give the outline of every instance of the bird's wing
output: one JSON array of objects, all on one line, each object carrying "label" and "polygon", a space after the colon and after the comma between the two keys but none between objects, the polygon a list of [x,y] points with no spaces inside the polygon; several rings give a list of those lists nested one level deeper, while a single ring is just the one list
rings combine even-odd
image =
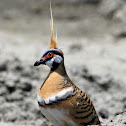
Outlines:
[{"label": "bird's wing", "polygon": [[77,103],[74,114],[75,119],[78,123],[78,125],[84,125],[82,126],[93,125],[99,125],[100,123],[100,122],[94,107],[91,101],[88,96],[79,89],[77,91],[78,95],[76,99],[76,105]]}]

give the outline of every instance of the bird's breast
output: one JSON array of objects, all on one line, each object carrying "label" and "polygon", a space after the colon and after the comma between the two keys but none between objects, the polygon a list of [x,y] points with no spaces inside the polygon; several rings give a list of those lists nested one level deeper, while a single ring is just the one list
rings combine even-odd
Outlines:
[{"label": "bird's breast", "polygon": [[77,123],[76,125],[74,121],[73,123],[73,119],[72,121],[69,117],[68,118],[69,112],[64,109],[52,108],[46,108],[40,107],[42,113],[47,119],[51,121],[54,126],[66,126],[64,125],[68,126],[67,125],[73,126],[77,126]]},{"label": "bird's breast", "polygon": [[[76,91],[75,93],[73,87],[68,87],[66,88],[61,90],[57,93],[49,97],[45,98],[43,98],[38,94],[37,98],[38,100],[39,106],[43,115],[49,120],[51,121],[54,126],[64,126],[66,125],[77,126],[75,122],[71,119],[70,115],[71,111],[71,107],[72,109],[74,105],[73,105],[72,101],[74,101],[74,95],[76,98]],[[71,99],[71,100],[69,99],[70,97]]]}]

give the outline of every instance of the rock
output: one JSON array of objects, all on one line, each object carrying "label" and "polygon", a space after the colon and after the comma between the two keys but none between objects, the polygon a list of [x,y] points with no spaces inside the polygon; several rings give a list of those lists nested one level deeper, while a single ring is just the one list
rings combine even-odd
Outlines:
[{"label": "rock", "polygon": [[0,114],[0,123],[2,119],[2,116],[4,115]]},{"label": "rock", "polygon": [[121,31],[115,35],[114,36],[115,38],[120,39],[126,38],[126,31]]},{"label": "rock", "polygon": [[0,105],[4,103],[5,102],[5,98],[4,97],[0,97]]},{"label": "rock", "polygon": [[0,87],[0,96],[3,96],[7,94],[8,92],[7,88],[4,86],[2,87]]},{"label": "rock", "polygon": [[45,120],[42,124],[42,126],[48,126],[47,122]]},{"label": "rock", "polygon": [[41,14],[42,12],[42,7],[40,3],[38,4],[33,4],[30,9],[30,11],[34,14]]},{"label": "rock", "polygon": [[4,120],[7,122],[15,122],[17,118],[17,114],[13,112],[8,112],[10,113],[6,113],[5,117],[4,115]]},{"label": "rock", "polygon": [[7,71],[7,66],[6,62],[1,64],[0,65],[0,71]]},{"label": "rock", "polygon": [[94,76],[90,73],[89,73],[88,69],[84,66],[83,65],[81,76],[82,77],[86,79],[91,82],[94,82],[95,80]]},{"label": "rock", "polygon": [[72,67],[74,68],[70,69],[71,74],[74,76],[75,76],[79,75],[79,71],[78,71],[77,67]]},{"label": "rock", "polygon": [[32,89],[32,85],[30,83],[26,82],[22,84],[22,90],[25,91],[31,91]]},{"label": "rock", "polygon": [[114,14],[116,13],[118,9],[120,9],[123,3],[122,0],[102,0],[101,5],[100,3],[99,13],[104,16],[108,18],[113,18]]},{"label": "rock", "polygon": [[23,96],[23,94],[22,96],[19,90],[17,91],[15,91],[15,92],[11,94],[6,96],[6,101],[9,102],[18,101],[22,101],[24,99]]},{"label": "rock", "polygon": [[123,4],[121,8],[119,9],[118,10],[115,14],[113,18],[120,22],[125,23],[126,23],[126,18],[125,20],[126,14],[126,4]]},{"label": "rock", "polygon": [[17,89],[18,88],[24,91],[28,91],[28,92],[32,90],[32,86],[30,82],[31,81],[29,81],[25,79],[21,79],[20,83],[17,85]]},{"label": "rock", "polygon": [[53,126],[51,123],[43,118],[44,119],[41,118],[36,120],[38,126]]},{"label": "rock", "polygon": [[111,86],[113,84],[113,80],[111,76],[108,74],[104,74],[106,75],[103,75],[99,76],[101,75],[96,75],[95,78],[95,82],[104,90],[108,90]]},{"label": "rock", "polygon": [[123,104],[123,109],[126,109],[126,96],[124,99],[123,97],[122,103],[123,101],[124,106]]},{"label": "rock", "polygon": [[23,121],[24,120],[28,120],[28,114],[26,112],[22,111],[21,111],[19,115],[18,120]]},{"label": "rock", "polygon": [[78,44],[72,44],[70,47],[70,53],[72,51],[73,52],[80,51],[82,49],[82,45]]},{"label": "rock", "polygon": [[6,84],[5,83],[5,78],[1,76],[0,77],[0,85]]},{"label": "rock", "polygon": [[108,122],[108,125],[117,126],[125,126],[126,124],[126,112],[123,112],[121,113],[114,118],[109,124]]},{"label": "rock", "polygon": [[31,69],[28,67],[27,66],[24,70],[23,72],[22,70],[21,76],[26,77],[32,77],[33,76],[32,69]]},{"label": "rock", "polygon": [[104,109],[102,109],[99,111],[99,115],[104,119],[107,119],[109,117],[109,113],[108,110]]},{"label": "rock", "polygon": [[15,88],[15,83],[11,81],[7,81],[6,86],[9,92],[10,93],[14,92],[16,87]]},{"label": "rock", "polygon": [[[72,75],[75,76],[79,76],[89,81],[90,82],[94,82],[95,80],[94,76],[91,74],[86,66],[78,66],[71,69],[71,71]],[[81,70],[81,71],[80,72],[80,70]]]},{"label": "rock", "polygon": [[35,111],[36,118],[43,117],[44,117],[39,109]]},{"label": "rock", "polygon": [[24,69],[23,66],[22,66],[18,64],[15,66],[15,70],[18,71],[22,71]]},{"label": "rock", "polygon": [[2,87],[5,83],[5,78],[1,76],[0,77],[0,87]]}]

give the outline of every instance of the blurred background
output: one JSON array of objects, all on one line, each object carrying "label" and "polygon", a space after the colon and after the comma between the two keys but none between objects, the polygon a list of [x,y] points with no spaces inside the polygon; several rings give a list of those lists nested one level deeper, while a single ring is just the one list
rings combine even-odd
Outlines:
[{"label": "blurred background", "polygon": [[[121,126],[126,125],[126,52],[126,0],[71,0],[67,1],[61,0],[52,0],[52,5],[54,21],[54,25],[55,35],[57,31],[58,41],[58,47],[61,48],[64,53],[66,70],[72,81],[85,92],[86,92],[91,99],[101,120],[103,120],[104,124]],[[37,93],[38,89],[46,77],[50,69],[46,66],[33,67],[35,61],[39,59],[45,49],[49,46],[50,40],[50,19],[49,0],[0,0],[0,126],[51,126],[51,124],[41,113],[37,104]]]}]

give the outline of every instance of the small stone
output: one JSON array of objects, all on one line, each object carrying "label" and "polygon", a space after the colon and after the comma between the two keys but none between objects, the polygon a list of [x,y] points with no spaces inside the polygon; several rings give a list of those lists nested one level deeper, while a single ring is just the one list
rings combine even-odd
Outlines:
[{"label": "small stone", "polygon": [[0,77],[0,85],[6,84],[5,83],[5,78],[4,77]]},{"label": "small stone", "polygon": [[103,119],[107,119],[109,117],[109,113],[108,110],[104,109],[101,109],[99,113],[99,114]]},{"label": "small stone", "polygon": [[22,90],[25,91],[31,91],[32,87],[31,84],[26,82],[27,83],[23,83],[22,86]]},{"label": "small stone", "polygon": [[2,119],[3,115],[0,113],[0,122]]},{"label": "small stone", "polygon": [[115,126],[125,126],[126,120],[126,112],[124,111],[120,113],[121,114],[116,115],[114,119],[113,118],[112,123],[110,123],[112,122],[108,123],[108,126],[110,125]]},{"label": "small stone", "polygon": [[71,74],[74,76],[77,76],[79,73],[78,69],[75,67],[74,66],[71,70]]},{"label": "small stone", "polygon": [[4,64],[0,64],[0,71],[7,71],[7,64],[3,63]]},{"label": "small stone", "polygon": [[78,44],[74,44],[70,46],[70,52],[72,51],[75,52],[73,51],[78,51],[82,50],[82,45]]},{"label": "small stone", "polygon": [[48,126],[47,122],[45,120],[42,124],[42,126]]},{"label": "small stone", "polygon": [[26,120],[27,119],[28,121],[28,113],[27,113],[23,111],[21,112],[20,113],[18,119],[20,121]]},{"label": "small stone", "polygon": [[22,101],[23,99],[23,95],[20,94],[20,91],[17,91],[11,94],[6,96],[6,101],[9,102],[18,101]]},{"label": "small stone", "polygon": [[83,66],[81,76],[86,79],[90,82],[94,82],[95,80],[94,76],[89,72],[86,66]]},{"label": "small stone", "polygon": [[17,89],[18,88],[24,91],[31,91],[32,90],[32,86],[30,82],[31,81],[29,81],[25,79],[21,79],[20,83],[17,85]]},{"label": "small stone", "polygon": [[0,97],[0,105],[4,103],[5,102],[5,98],[4,97]]},{"label": "small stone", "polygon": [[119,39],[126,38],[126,31],[123,31],[115,35],[115,38]]},{"label": "small stone", "polygon": [[42,8],[40,4],[36,4],[32,5],[30,10],[31,10],[32,13],[37,14],[41,14],[42,12]]},{"label": "small stone", "polygon": [[17,118],[17,114],[15,113],[10,112],[8,113],[4,116],[4,120],[7,122],[15,122]]},{"label": "small stone", "polygon": [[0,88],[0,96],[3,96],[7,94],[8,92],[6,87],[4,86]]},{"label": "small stone", "polygon": [[111,86],[113,82],[113,80],[110,75],[106,74],[108,75],[101,75],[103,76],[98,75],[100,76],[95,76],[95,80],[98,85],[104,90],[108,90]]},{"label": "small stone", "polygon": [[110,19],[114,17],[114,16],[121,6],[120,6],[122,3],[121,4],[122,0],[113,0],[115,1],[111,0],[102,0],[99,8],[99,13],[105,17]]},{"label": "small stone", "polygon": [[19,65],[15,66],[15,70],[18,71],[22,71],[23,70],[23,66],[22,66],[18,64]]},{"label": "small stone", "polygon": [[14,82],[10,81],[9,80],[6,84],[7,90],[8,88],[9,93],[11,93],[15,91],[15,86]]}]

